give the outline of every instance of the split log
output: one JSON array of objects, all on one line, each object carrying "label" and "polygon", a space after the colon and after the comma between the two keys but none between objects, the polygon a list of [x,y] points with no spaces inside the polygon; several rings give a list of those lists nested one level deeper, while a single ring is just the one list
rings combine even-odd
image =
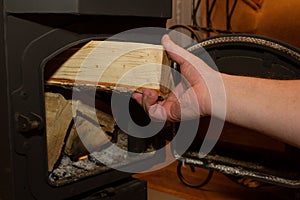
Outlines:
[{"label": "split log", "polygon": [[[97,109],[94,109],[78,101],[66,100],[63,95],[56,93],[50,93],[46,92],[45,95],[46,123],[47,140],[48,162],[48,171],[52,171],[54,166],[60,157],[62,152],[70,156],[75,157],[82,155],[86,155],[89,151],[99,149],[112,138],[107,134],[115,132],[114,131],[115,122],[112,116]],[[74,117],[76,122],[74,126],[72,122],[73,118],[72,108],[77,110],[78,114]]]},{"label": "split log", "polygon": [[118,90],[124,92],[140,91],[144,88],[150,88],[158,91],[161,96],[166,96],[174,86],[173,79],[171,73],[170,64],[165,51],[161,45],[157,45],[140,43],[109,41],[91,41],[82,47],[72,48],[53,59],[47,68],[57,69],[56,70],[52,75],[46,74],[47,79],[46,84],[51,85],[72,86],[76,85],[83,86],[95,86],[100,90]]},{"label": "split log", "polygon": [[48,161],[48,171],[52,171],[53,167],[61,155],[61,151],[64,144],[64,140],[68,130],[70,123],[72,119],[72,109],[71,102],[66,100],[61,94],[53,93],[45,93],[45,98],[46,120],[47,143]]},{"label": "split log", "polygon": [[68,136],[64,150],[64,153],[69,156],[74,158],[78,158],[80,156],[87,155],[92,152],[100,149],[104,144],[108,143],[111,139],[111,135],[114,131],[115,122],[112,116],[108,114],[97,109],[95,110],[88,106],[83,104],[78,101],[76,106],[78,110],[78,113],[75,119],[75,123],[72,127]]}]

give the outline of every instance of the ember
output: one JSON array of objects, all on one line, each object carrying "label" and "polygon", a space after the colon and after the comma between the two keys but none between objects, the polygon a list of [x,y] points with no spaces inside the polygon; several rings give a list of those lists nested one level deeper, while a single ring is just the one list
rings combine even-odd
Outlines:
[{"label": "ember", "polygon": [[83,160],[89,157],[87,156],[89,155],[85,155],[78,158],[79,162],[81,160]]}]

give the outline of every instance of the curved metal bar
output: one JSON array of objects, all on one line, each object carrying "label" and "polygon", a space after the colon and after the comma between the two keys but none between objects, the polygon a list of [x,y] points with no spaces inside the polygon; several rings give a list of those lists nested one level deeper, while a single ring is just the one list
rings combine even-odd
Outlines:
[{"label": "curved metal bar", "polygon": [[[208,174],[206,178],[198,184],[194,184],[189,182],[189,180],[186,180],[188,179],[184,177],[181,170],[183,165],[183,162],[179,161],[177,167],[177,173],[178,177],[183,184],[189,187],[194,188],[199,188],[204,186],[209,183],[209,182],[211,179],[213,175],[214,170],[208,170]],[[189,165],[191,169],[192,172],[195,172],[194,167],[193,165]]]}]

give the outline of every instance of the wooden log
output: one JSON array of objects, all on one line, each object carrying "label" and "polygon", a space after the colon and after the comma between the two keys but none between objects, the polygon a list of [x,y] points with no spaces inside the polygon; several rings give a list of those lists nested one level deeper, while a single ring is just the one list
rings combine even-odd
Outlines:
[{"label": "wooden log", "polygon": [[[72,48],[58,56],[49,63],[46,69],[46,73],[45,77],[47,77],[46,84],[51,85],[72,86],[76,85],[89,86],[95,86],[101,90],[115,90],[128,92],[135,91],[140,91],[144,88],[150,88],[158,91],[161,96],[166,96],[174,86],[173,80],[170,69],[170,64],[165,51],[161,45],[157,45],[140,43],[109,41],[91,41],[82,47]],[[47,68],[53,69],[48,71]],[[52,72],[54,68],[56,71]]]},{"label": "wooden log", "polygon": [[[66,141],[66,144],[64,149],[64,153],[69,156],[75,158],[85,155],[87,155],[92,152],[100,149],[104,144],[108,143],[111,139],[111,135],[114,131],[115,122],[112,116],[102,111],[97,109],[95,110],[89,106],[85,105],[80,102],[76,102],[79,111],[76,117],[76,125],[73,125],[68,137]],[[96,119],[92,116],[96,114]]]},{"label": "wooden log", "polygon": [[61,94],[53,93],[45,93],[45,99],[46,121],[47,142],[48,162],[48,171],[52,171],[53,167],[57,161],[61,154],[61,151],[64,144],[64,140],[68,129],[72,119],[72,109],[71,102],[66,100]]},{"label": "wooden log", "polygon": [[[92,150],[96,150],[108,142],[112,138],[107,134],[115,132],[114,131],[115,122],[112,116],[97,109],[94,109],[78,101],[74,101],[65,99],[64,96],[58,93],[52,93],[46,92],[45,95],[46,123],[48,163],[48,171],[52,171],[62,152],[69,156],[76,157],[88,154]],[[73,116],[72,109],[75,105],[79,113],[75,116],[76,122],[76,126],[72,124]]]}]

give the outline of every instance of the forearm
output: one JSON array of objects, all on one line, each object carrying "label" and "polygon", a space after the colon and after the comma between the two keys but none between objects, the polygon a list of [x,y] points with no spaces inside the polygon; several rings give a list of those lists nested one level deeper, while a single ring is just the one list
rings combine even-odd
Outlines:
[{"label": "forearm", "polygon": [[226,104],[227,108],[226,120],[239,125],[257,130],[261,132],[296,146],[300,148],[300,80],[287,81],[283,81],[237,76],[225,75],[224,73],[223,77],[227,100]]}]

